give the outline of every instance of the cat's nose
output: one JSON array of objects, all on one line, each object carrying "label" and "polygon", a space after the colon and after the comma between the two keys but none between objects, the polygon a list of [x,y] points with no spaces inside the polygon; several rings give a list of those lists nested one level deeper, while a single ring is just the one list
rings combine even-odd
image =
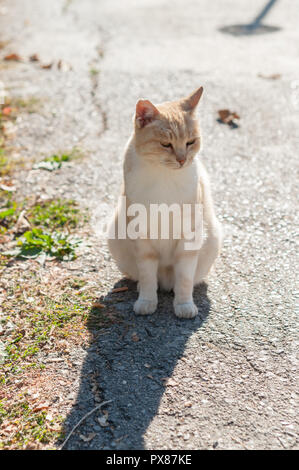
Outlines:
[{"label": "cat's nose", "polygon": [[184,156],[177,156],[176,159],[178,163],[182,166],[183,166],[186,160],[186,157]]}]

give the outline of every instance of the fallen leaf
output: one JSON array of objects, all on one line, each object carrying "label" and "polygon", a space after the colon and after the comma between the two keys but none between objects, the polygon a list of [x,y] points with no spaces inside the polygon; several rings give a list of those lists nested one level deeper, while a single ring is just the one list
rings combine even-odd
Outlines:
[{"label": "fallen leaf", "polygon": [[111,292],[114,293],[123,292],[128,290],[128,288],[126,285],[125,287],[121,287],[113,289]]},{"label": "fallen leaf", "polygon": [[47,64],[41,65],[41,68],[44,69],[51,69],[53,65],[53,63],[51,63]]},{"label": "fallen leaf", "polygon": [[41,403],[34,408],[33,411],[35,412],[40,411],[46,409],[48,409],[50,405],[49,404],[48,402],[43,402],[45,403]]},{"label": "fallen leaf", "polygon": [[4,116],[9,116],[11,113],[13,109],[12,107],[8,106],[7,106],[3,108],[1,112]]},{"label": "fallen leaf", "polygon": [[12,192],[16,191],[16,188],[12,185],[4,184],[0,184],[0,189],[4,190],[2,191]]},{"label": "fallen leaf", "polygon": [[19,55],[15,53],[11,53],[11,54],[5,56],[4,59],[4,60],[9,61],[20,61],[22,60],[20,56]]},{"label": "fallen leaf", "polygon": [[10,41],[0,41],[0,49],[3,49],[9,42]]},{"label": "fallen leaf", "polygon": [[60,70],[64,72],[72,70],[72,69],[71,65],[61,60],[59,60],[57,64],[57,68]]},{"label": "fallen leaf", "polygon": [[164,384],[167,386],[176,386],[177,384],[177,383],[174,379],[166,377],[167,378],[162,378],[161,380],[166,383]]},{"label": "fallen leaf", "polygon": [[40,60],[38,55],[36,54],[34,54],[29,57],[29,58],[31,62],[38,62]]},{"label": "fallen leaf", "polygon": [[96,433],[91,433],[87,436],[85,436],[81,434],[80,435],[81,440],[83,440],[85,442],[90,442],[96,435]]},{"label": "fallen leaf", "polygon": [[184,407],[192,407],[192,402],[190,401],[188,401],[184,403]]},{"label": "fallen leaf", "polygon": [[108,423],[107,422],[107,416],[103,415],[104,416],[98,417],[98,421],[99,423],[102,427],[106,427],[110,424]]},{"label": "fallen leaf", "polygon": [[265,79],[272,80],[276,80],[281,78],[281,74],[277,73],[273,74],[267,75],[262,74],[258,74],[258,77]]},{"label": "fallen leaf", "polygon": [[14,228],[14,232],[20,234],[22,234],[31,228],[31,225],[26,217],[26,213],[24,209],[20,214]]},{"label": "fallen leaf", "polygon": [[92,306],[92,308],[105,308],[105,305],[101,303],[97,302],[95,302]]},{"label": "fallen leaf", "polygon": [[140,339],[137,334],[138,333],[134,332],[131,337],[132,341],[137,342],[140,340]]},{"label": "fallen leaf", "polygon": [[221,109],[223,110],[218,110],[219,117],[219,121],[226,124],[230,125],[232,127],[238,127],[238,125],[233,121],[236,119],[240,119],[240,116],[235,112],[233,112],[228,109]]},{"label": "fallen leaf", "polygon": [[43,169],[49,171],[54,171],[61,168],[61,164],[60,162],[52,161],[41,161],[41,162],[34,164],[32,168],[34,170],[39,169]]}]

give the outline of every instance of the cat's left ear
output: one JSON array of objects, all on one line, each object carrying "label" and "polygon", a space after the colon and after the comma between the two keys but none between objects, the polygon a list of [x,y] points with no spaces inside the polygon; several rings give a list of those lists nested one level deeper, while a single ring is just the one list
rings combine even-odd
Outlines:
[{"label": "cat's left ear", "polygon": [[152,122],[159,114],[159,112],[157,108],[148,100],[139,100],[136,105],[136,116],[135,114],[136,125],[140,128],[144,127],[148,124]]},{"label": "cat's left ear", "polygon": [[181,106],[184,111],[188,111],[190,112],[194,111],[197,106],[200,99],[202,95],[203,91],[203,87],[200,87],[192,93],[187,97],[181,100]]}]

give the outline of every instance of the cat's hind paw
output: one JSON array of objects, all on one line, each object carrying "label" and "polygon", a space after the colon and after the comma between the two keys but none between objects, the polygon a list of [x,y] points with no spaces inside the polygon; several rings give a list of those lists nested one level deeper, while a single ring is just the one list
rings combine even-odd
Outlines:
[{"label": "cat's hind paw", "polygon": [[157,301],[155,300],[138,299],[135,303],[134,306],[134,312],[138,315],[147,315],[151,314],[155,312],[157,307]]},{"label": "cat's hind paw", "polygon": [[179,304],[175,304],[174,307],[174,311],[176,316],[180,318],[191,318],[195,317],[198,313],[198,309],[194,303],[195,302],[187,302],[185,303]]}]

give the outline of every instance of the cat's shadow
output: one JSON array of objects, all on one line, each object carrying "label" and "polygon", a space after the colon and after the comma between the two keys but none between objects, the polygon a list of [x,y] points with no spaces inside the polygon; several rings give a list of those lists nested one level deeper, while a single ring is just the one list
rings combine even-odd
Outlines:
[{"label": "cat's shadow", "polygon": [[[121,279],[105,297],[99,299],[99,303],[106,306],[90,310],[89,328],[94,338],[89,349],[81,372],[79,392],[75,403],[65,422],[65,430],[66,436],[83,416],[94,408],[99,403],[94,401],[94,394],[98,394],[97,400],[112,400],[108,405],[89,416],[71,436],[64,448],[71,449],[144,449],[144,433],[157,413],[161,399],[165,390],[165,378],[171,377],[178,361],[184,354],[186,343],[192,334],[199,329],[209,314],[210,304],[207,294],[207,284],[202,284],[194,289],[194,300],[199,309],[199,315],[190,321],[176,318],[173,312],[173,294],[159,292],[159,303],[157,312],[149,316],[136,316],[133,311],[133,304],[137,297],[136,284],[126,279]],[[97,329],[106,316],[115,322],[106,329]],[[94,437],[87,443],[81,437],[90,434]],[[118,292],[112,291],[125,286],[129,289]]]}]

